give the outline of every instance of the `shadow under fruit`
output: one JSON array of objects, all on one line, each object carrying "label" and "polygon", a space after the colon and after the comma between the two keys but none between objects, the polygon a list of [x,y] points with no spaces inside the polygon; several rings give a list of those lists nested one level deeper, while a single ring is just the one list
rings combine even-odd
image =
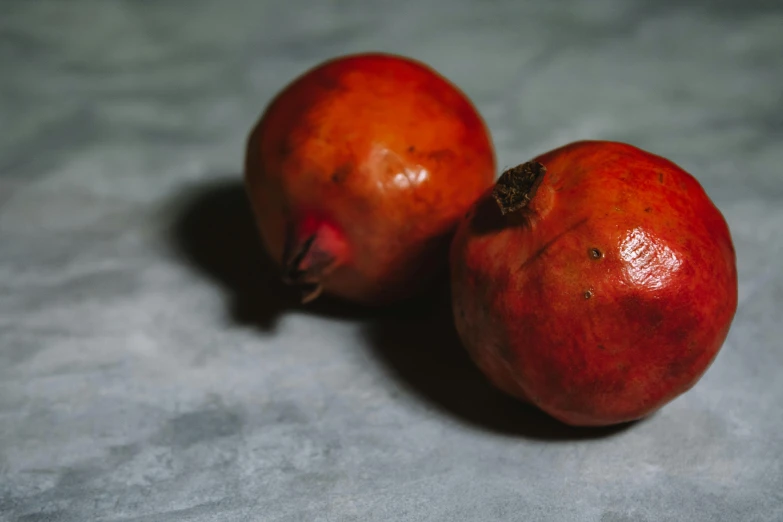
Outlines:
[{"label": "shadow under fruit", "polygon": [[279,269],[266,255],[255,227],[246,194],[237,175],[189,187],[169,205],[174,212],[168,236],[180,261],[223,289],[226,294],[229,320],[232,324],[272,331],[279,317],[291,311],[360,322],[372,361],[381,365],[403,392],[411,394],[437,410],[453,417],[474,428],[520,437],[556,441],[606,437],[625,430],[630,424],[588,430],[569,427],[533,407],[521,403],[496,390],[471,361],[457,337],[450,310],[448,282],[440,279],[432,291],[416,299],[391,306],[367,308],[324,296],[306,305],[301,304],[298,293],[280,281]]}]

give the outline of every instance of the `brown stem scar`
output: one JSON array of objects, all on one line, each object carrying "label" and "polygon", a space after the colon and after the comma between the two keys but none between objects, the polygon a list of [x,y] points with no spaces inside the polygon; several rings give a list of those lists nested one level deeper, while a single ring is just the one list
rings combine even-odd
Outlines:
[{"label": "brown stem scar", "polygon": [[503,215],[519,210],[527,206],[536,194],[546,172],[546,167],[539,162],[531,161],[506,170],[497,181],[491,195],[498,205]]}]

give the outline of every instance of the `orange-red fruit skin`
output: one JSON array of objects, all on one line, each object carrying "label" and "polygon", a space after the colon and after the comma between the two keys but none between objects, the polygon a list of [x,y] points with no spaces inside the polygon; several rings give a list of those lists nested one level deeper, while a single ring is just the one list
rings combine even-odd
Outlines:
[{"label": "orange-red fruit skin", "polygon": [[[245,182],[263,242],[273,258],[282,263],[287,233],[302,241],[302,223],[323,224],[342,237],[337,266],[320,281],[327,293],[364,304],[384,304],[414,295],[439,272],[446,272],[450,238],[461,216],[495,179],[495,160],[489,132],[474,106],[454,85],[426,65],[404,57],[378,53],[343,56],[318,65],[293,81],[273,100],[252,131],[247,144]],[[318,245],[331,254],[332,243]]]},{"label": "orange-red fruit skin", "polygon": [[712,363],[725,339],[737,308],[737,277],[735,255],[730,233],[724,218],[695,179],[672,162],[629,145],[615,142],[581,141],[553,150],[534,159],[548,168],[542,183],[526,210],[502,216],[487,191],[456,231],[451,253],[453,311],[459,336],[479,368],[498,388],[536,406],[565,423],[580,426],[611,425],[644,418],[692,387]]}]

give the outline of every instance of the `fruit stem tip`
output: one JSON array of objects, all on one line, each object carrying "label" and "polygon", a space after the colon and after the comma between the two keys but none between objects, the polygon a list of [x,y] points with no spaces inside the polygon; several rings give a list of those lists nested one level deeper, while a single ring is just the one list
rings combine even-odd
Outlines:
[{"label": "fruit stem tip", "polygon": [[498,205],[503,215],[519,210],[527,206],[536,194],[546,172],[546,167],[539,162],[531,161],[506,170],[500,177],[496,183],[491,195]]}]

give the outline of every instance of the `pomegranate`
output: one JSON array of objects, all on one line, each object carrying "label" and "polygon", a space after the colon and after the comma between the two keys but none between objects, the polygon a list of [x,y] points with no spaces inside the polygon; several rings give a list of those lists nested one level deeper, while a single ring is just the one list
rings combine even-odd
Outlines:
[{"label": "pomegranate", "polygon": [[483,120],[465,94],[430,67],[405,57],[376,53],[341,56],[318,65],[293,81],[273,100],[251,132],[246,149],[245,184],[265,247],[282,269],[285,282],[301,287],[305,302],[316,298],[321,290],[344,299],[364,304],[385,304],[412,296],[440,274],[447,274],[449,241],[462,215],[495,180],[495,158],[490,136]]},{"label": "pomegranate", "polygon": [[692,387],[707,370],[725,340],[737,306],[737,278],[734,248],[726,221],[695,178],[670,161],[627,144],[603,141],[581,141],[558,148],[503,173],[493,189],[486,191],[459,225],[451,247],[452,306],[458,334],[475,363],[495,386],[572,426],[596,426],[618,424],[646,417]]}]

